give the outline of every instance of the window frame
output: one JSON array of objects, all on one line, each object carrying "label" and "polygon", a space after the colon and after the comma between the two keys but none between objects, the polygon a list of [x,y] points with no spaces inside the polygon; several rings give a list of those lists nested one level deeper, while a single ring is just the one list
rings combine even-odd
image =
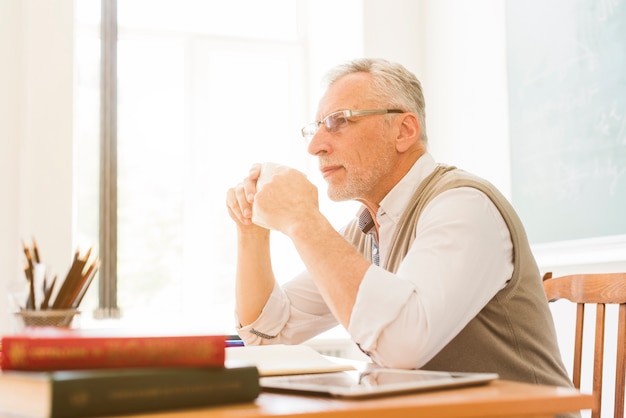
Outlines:
[{"label": "window frame", "polygon": [[98,307],[93,314],[96,319],[111,318],[118,318],[122,315],[117,302],[117,42],[118,38],[117,23],[117,0],[101,0],[101,89],[100,100],[101,104],[100,157],[99,247],[101,263],[99,271],[99,288]]},{"label": "window frame", "polygon": [[[117,0],[100,0],[101,6],[100,50],[101,54],[100,77],[100,137],[99,141],[100,159],[100,176],[99,180],[100,196],[98,219],[99,227],[99,251],[102,262],[99,272],[99,278],[97,306],[93,312],[94,319],[120,319],[123,315],[124,307],[119,305],[119,256],[118,235],[119,231],[118,216],[118,127],[118,51],[120,39],[117,12]],[[200,39],[202,44],[213,45],[217,49],[228,48],[236,50],[255,42],[248,39],[241,39],[200,34],[194,39]],[[259,42],[262,49],[293,49],[292,54],[299,55],[299,59],[306,63],[306,58],[298,48],[293,46],[291,41],[267,40]],[[307,74],[303,68],[300,82],[303,88],[303,93],[308,102],[306,83]],[[195,45],[193,39],[196,35],[182,35],[188,45]],[[294,141],[293,148],[302,147],[302,152],[306,155],[306,144]],[[142,37],[141,32],[130,28],[129,35]],[[306,43],[300,32],[295,44]],[[300,6],[298,19],[306,18]],[[303,113],[308,107],[303,103]],[[302,114],[302,119],[307,120],[306,115]]]},{"label": "window frame", "polygon": [[[132,322],[131,307],[122,306],[126,294],[120,294],[121,289],[119,279],[123,273],[118,267],[120,260],[119,248],[118,201],[123,198],[117,184],[121,179],[123,166],[118,166],[118,117],[123,116],[118,114],[118,53],[120,40],[125,40],[128,34],[140,37],[145,36],[144,30],[152,37],[155,33],[153,29],[120,28],[118,24],[117,11],[117,0],[97,0],[102,11],[99,17],[101,62],[99,64],[100,92],[99,132],[93,136],[93,148],[101,153],[91,164],[99,173],[98,184],[93,184],[92,190],[98,186],[100,201],[95,204],[98,212],[91,221],[81,226],[77,232],[81,239],[91,241],[90,236],[99,243],[98,250],[102,263],[98,276],[98,295],[90,300],[88,309],[92,310],[94,320],[127,318]],[[341,7],[347,11],[352,11],[351,22],[355,29],[337,45],[337,50],[327,51],[327,42],[344,33],[346,28],[343,19],[330,29],[323,23],[318,23],[320,10],[317,3],[299,2],[296,10],[298,23],[296,39],[257,39],[206,34],[192,32],[180,34],[187,46],[196,45],[196,39],[201,39],[202,43],[219,45],[219,48],[237,49],[247,44],[265,45],[271,50],[293,49],[299,69],[294,75],[301,90],[296,100],[298,111],[293,114],[289,130],[294,132],[293,141],[285,145],[292,152],[298,152],[308,159],[301,168],[310,176],[311,181],[322,189],[324,182],[316,169],[317,163],[306,152],[306,144],[299,135],[300,126],[311,119],[320,91],[319,79],[324,71],[341,60],[340,55],[351,57],[362,54],[363,40],[360,28],[360,0],[352,0]],[[320,198],[320,208],[337,228],[341,227],[347,218],[355,213],[357,204],[353,202],[332,203],[321,193]],[[285,250],[292,243],[278,234],[273,237],[273,245]],[[287,266],[282,270],[276,270],[277,275],[289,279],[295,266]],[[165,29],[165,33],[178,37],[177,32]],[[97,226],[98,236],[91,230]],[[87,26],[96,20],[87,20]],[[294,259],[300,260],[295,253]],[[279,250],[281,256],[286,255]]]}]

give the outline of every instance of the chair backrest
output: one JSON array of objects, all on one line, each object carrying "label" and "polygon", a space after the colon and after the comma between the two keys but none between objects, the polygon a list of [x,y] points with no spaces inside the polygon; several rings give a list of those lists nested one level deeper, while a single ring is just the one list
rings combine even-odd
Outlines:
[{"label": "chair backrest", "polygon": [[566,299],[577,304],[573,374],[572,379],[576,388],[580,389],[583,338],[583,328],[585,304],[596,304],[596,322],[595,327],[593,380],[592,393],[594,400],[594,407],[592,411],[592,418],[600,417],[601,410],[605,320],[606,304],[619,304],[617,339],[617,348],[614,417],[624,417],[624,400],[626,365],[626,273],[586,274],[567,275],[553,278],[551,273],[547,273],[543,278],[544,287],[548,301],[554,301],[560,299]]}]

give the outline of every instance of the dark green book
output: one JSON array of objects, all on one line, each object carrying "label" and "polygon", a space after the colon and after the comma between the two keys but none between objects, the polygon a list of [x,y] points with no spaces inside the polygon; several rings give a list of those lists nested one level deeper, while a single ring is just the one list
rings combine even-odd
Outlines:
[{"label": "dark green book", "polygon": [[260,391],[258,370],[254,365],[222,368],[156,368],[83,370],[40,372],[5,371],[0,373],[0,416],[4,413],[17,416],[53,418],[57,417],[76,418],[127,414],[209,406],[252,401],[257,397]]}]

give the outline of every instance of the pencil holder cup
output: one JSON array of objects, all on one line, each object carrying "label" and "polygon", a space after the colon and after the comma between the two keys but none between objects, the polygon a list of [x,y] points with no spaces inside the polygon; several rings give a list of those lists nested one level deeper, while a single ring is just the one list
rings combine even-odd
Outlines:
[{"label": "pencil holder cup", "polygon": [[43,327],[47,326],[56,327],[70,328],[75,321],[76,317],[80,314],[80,311],[76,309],[51,309],[49,310],[22,310],[15,313],[18,323],[18,328],[33,327]]}]

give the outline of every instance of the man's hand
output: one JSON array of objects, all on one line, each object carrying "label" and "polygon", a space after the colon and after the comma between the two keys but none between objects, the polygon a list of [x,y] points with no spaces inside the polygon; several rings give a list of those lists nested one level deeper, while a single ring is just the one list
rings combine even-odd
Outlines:
[{"label": "man's hand", "polygon": [[240,226],[248,226],[252,225],[252,204],[256,191],[256,187],[257,181],[260,175],[261,165],[256,163],[251,168],[248,176],[240,183],[227,191],[226,203],[230,217]]},{"label": "man's hand", "polygon": [[290,227],[303,220],[309,220],[320,215],[319,211],[318,190],[306,177],[302,172],[285,166],[281,166],[274,169],[271,176],[264,181],[262,186],[253,196],[253,212],[255,221],[290,236]]}]

